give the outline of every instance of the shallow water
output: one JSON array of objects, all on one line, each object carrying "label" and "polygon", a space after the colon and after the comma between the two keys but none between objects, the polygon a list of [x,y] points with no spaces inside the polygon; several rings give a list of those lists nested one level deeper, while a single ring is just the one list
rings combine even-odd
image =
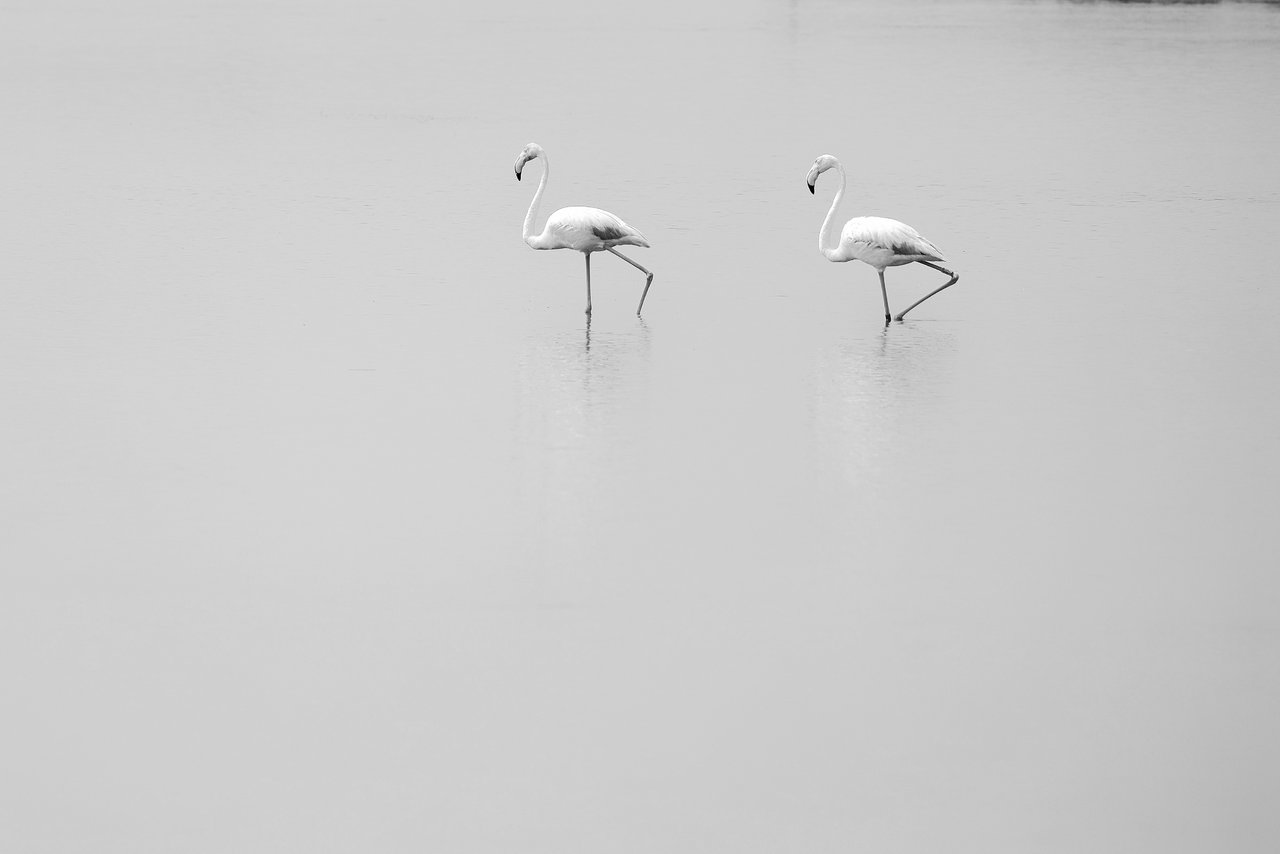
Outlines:
[{"label": "shallow water", "polygon": [[[1278,309],[1270,249],[1280,224],[1280,8],[1273,4],[945,3],[474,4],[447,13],[399,3],[14,4],[0,33],[0,107],[5,111],[0,392],[4,393],[0,626],[3,704],[0,848],[25,851],[1266,851],[1278,846],[1276,536]],[[907,220],[944,249],[961,282],[885,329],[874,270],[821,258],[814,239],[834,192],[833,172],[807,193],[804,172],[820,153],[839,155],[851,174],[841,218],[871,213]],[[542,164],[513,181],[514,157],[532,139],[555,162],[541,216],[570,203],[607,207],[647,234],[653,249],[623,250],[657,273],[642,322],[633,315],[644,277],[608,255],[593,264],[595,316],[588,328],[581,257],[525,248],[519,229]],[[937,272],[914,266],[887,271],[895,312],[942,282]]]}]

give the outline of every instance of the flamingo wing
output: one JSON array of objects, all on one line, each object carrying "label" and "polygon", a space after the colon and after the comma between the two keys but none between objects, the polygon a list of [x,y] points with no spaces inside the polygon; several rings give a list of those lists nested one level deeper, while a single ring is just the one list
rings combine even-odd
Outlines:
[{"label": "flamingo wing", "polygon": [[880,217],[858,217],[848,221],[842,232],[841,244],[855,250],[892,253],[895,257],[907,260],[944,260],[941,250],[910,226],[897,220]]},{"label": "flamingo wing", "polygon": [[618,217],[604,210],[588,207],[567,207],[557,211],[548,219],[547,230],[555,234],[564,246],[582,251],[594,251],[617,245],[629,244],[648,247],[648,242],[643,235]]}]

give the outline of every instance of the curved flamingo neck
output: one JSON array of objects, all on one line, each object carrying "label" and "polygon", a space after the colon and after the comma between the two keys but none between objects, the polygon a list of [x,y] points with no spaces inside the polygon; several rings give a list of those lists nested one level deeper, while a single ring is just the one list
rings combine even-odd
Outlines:
[{"label": "curved flamingo neck", "polygon": [[842,165],[837,162],[835,167],[839,172],[840,184],[828,213],[819,232],[818,241],[819,249],[828,259],[837,260],[835,256],[838,249],[838,243],[831,245],[830,235],[835,219],[835,215],[844,195],[846,187],[846,175]]},{"label": "curved flamingo neck", "polygon": [[523,226],[523,239],[530,246],[534,248],[541,248],[542,234],[535,234],[534,225],[540,203],[548,180],[549,170],[549,162],[545,153],[539,156],[543,162],[543,172],[539,184],[525,218]]}]

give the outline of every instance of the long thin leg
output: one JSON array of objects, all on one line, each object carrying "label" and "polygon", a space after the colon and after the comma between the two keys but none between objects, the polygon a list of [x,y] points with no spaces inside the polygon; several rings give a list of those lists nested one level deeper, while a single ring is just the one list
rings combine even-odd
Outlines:
[{"label": "long thin leg", "polygon": [[653,279],[653,274],[644,267],[638,263],[617,251],[613,247],[608,247],[607,250],[643,272],[647,276],[645,288],[641,298],[637,312],[637,316],[640,316],[646,296]]},{"label": "long thin leg", "polygon": [[884,277],[884,272],[881,268],[878,272],[880,282],[882,290],[882,295],[884,304],[886,325],[890,322],[891,318],[890,310],[887,298],[887,292]]},{"label": "long thin leg", "polygon": [[586,261],[587,300],[586,313],[589,317],[592,313],[591,290],[591,277],[590,262],[591,252],[584,253]]},{"label": "long thin leg", "polygon": [[959,277],[956,273],[940,266],[926,261],[916,261],[920,263],[944,273],[951,277],[948,282],[925,296],[910,306],[899,314],[896,319],[901,322],[905,314],[934,295],[956,283]]}]

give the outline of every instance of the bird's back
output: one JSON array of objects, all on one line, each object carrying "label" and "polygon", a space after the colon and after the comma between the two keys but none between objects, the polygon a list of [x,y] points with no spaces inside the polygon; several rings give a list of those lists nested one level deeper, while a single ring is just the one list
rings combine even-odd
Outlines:
[{"label": "bird's back", "polygon": [[619,245],[632,245],[646,247],[650,245],[642,234],[615,215],[597,208],[576,206],[563,208],[554,212],[548,219],[546,230],[555,236],[561,246],[586,252],[597,251]]},{"label": "bird's back", "polygon": [[876,267],[895,266],[921,260],[944,261],[941,250],[907,224],[889,218],[868,216],[850,219],[843,228],[840,243],[840,250],[847,260],[861,260]]}]

